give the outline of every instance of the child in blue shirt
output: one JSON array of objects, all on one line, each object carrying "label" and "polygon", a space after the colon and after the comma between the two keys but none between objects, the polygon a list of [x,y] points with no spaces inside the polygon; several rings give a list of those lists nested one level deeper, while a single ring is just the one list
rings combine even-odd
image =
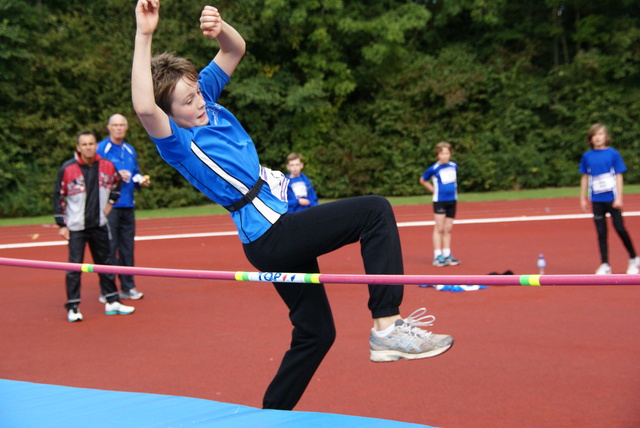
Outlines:
[{"label": "child in blue shirt", "polygon": [[606,213],[610,213],[614,228],[622,241],[629,255],[627,274],[639,274],[640,258],[636,256],[635,250],[630,237],[624,225],[622,214],[623,200],[623,174],[627,169],[618,151],[610,147],[611,138],[605,125],[597,123],[590,127],[586,139],[591,149],[582,155],[578,172],[582,173],[580,189],[580,201],[581,209],[586,213],[588,208],[587,198],[591,199],[601,259],[601,264],[596,271],[596,274],[611,274],[612,270],[609,264],[608,255]]},{"label": "child in blue shirt", "polygon": [[[388,200],[378,196],[367,196],[336,201],[294,213],[287,213],[287,179],[281,174],[261,166],[252,140],[232,113],[216,101],[246,51],[245,42],[238,32],[222,19],[216,7],[205,6],[200,16],[200,27],[206,37],[217,40],[220,49],[211,62],[199,74],[190,61],[167,53],[151,58],[152,37],[159,21],[160,0],[138,0],[136,11],[137,26],[132,71],[132,98],[134,108],[143,126],[155,143],[162,158],[181,173],[188,181],[211,199],[228,209],[236,225],[245,254],[255,268],[268,272],[320,273],[317,257],[352,243],[360,242],[364,269],[369,274],[403,274],[402,252],[395,218]],[[264,408],[290,410],[295,406],[335,339],[335,327],[324,284],[274,283],[276,290],[287,306],[293,327],[291,345],[264,396]],[[374,322],[370,334],[370,360],[378,362],[432,357],[447,351],[454,344],[451,336],[434,334],[418,327],[431,325],[433,318],[420,309],[404,319],[399,316],[404,289],[402,285],[380,285],[370,284],[368,306]],[[235,340],[246,340],[250,349],[250,337]]]},{"label": "child in blue shirt", "polygon": [[[456,213],[457,195],[457,171],[458,167],[455,162],[450,161],[452,154],[452,145],[447,142],[441,142],[436,145],[435,150],[437,161],[424,172],[420,179],[420,184],[433,194],[434,218],[435,222],[433,236],[434,257],[432,264],[438,267],[457,265],[461,263],[451,253],[451,238],[454,218]],[[432,180],[433,184],[428,180]]]},{"label": "child in blue shirt", "polygon": [[304,167],[301,155],[297,153],[292,153],[287,156],[287,163],[286,167],[289,172],[285,177],[289,179],[287,195],[288,205],[288,212],[291,213],[300,211],[318,205],[318,199],[314,188],[310,180],[305,174],[301,172]]}]

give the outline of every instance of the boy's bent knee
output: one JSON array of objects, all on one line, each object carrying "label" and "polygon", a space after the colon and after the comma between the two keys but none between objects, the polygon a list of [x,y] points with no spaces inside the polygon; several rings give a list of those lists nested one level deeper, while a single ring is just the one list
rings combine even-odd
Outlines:
[{"label": "boy's bent knee", "polygon": [[319,354],[326,355],[334,343],[336,338],[336,333],[335,328],[333,331],[326,334],[320,337],[318,337],[315,343],[316,348]]},{"label": "boy's bent knee", "polygon": [[335,324],[331,322],[327,322],[317,327],[313,333],[313,337],[309,339],[315,343],[315,346],[319,349],[324,349],[328,350],[332,346],[335,341],[336,337],[336,331]]},{"label": "boy's bent knee", "polygon": [[369,207],[370,210],[374,212],[392,212],[392,207],[389,201],[384,197],[377,195],[368,195],[361,197],[363,202],[365,206]]},{"label": "boy's bent knee", "polygon": [[380,206],[387,207],[391,207],[391,205],[389,201],[384,197],[379,195],[366,195],[368,196],[364,196],[364,198],[368,198],[372,201],[371,203],[379,204]]},{"label": "boy's bent knee", "polygon": [[329,351],[336,339],[336,331],[334,323],[327,322],[320,325],[316,325],[312,331],[299,329],[294,332],[294,341],[305,342],[309,348],[314,349],[314,354],[325,356],[324,355]]}]

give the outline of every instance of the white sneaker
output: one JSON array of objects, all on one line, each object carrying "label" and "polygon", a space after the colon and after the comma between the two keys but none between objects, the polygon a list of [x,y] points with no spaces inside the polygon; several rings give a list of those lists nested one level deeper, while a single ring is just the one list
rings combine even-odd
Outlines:
[{"label": "white sneaker", "polygon": [[107,300],[105,296],[104,295],[100,295],[99,299],[98,299],[100,303],[106,304],[107,302]]},{"label": "white sneaker", "polygon": [[611,274],[612,272],[612,270],[609,264],[607,263],[602,263],[598,268],[595,273],[596,275],[600,275]]},{"label": "white sneaker", "polygon": [[629,274],[636,274],[640,273],[640,257],[636,256],[635,258],[629,259],[628,266],[626,273]]},{"label": "white sneaker", "polygon": [[81,321],[83,320],[83,316],[79,311],[77,308],[75,309],[70,309],[68,312],[68,321],[71,322]]},{"label": "white sneaker", "polygon": [[136,309],[133,307],[124,305],[118,301],[114,302],[105,304],[105,315],[127,315],[133,313]]}]

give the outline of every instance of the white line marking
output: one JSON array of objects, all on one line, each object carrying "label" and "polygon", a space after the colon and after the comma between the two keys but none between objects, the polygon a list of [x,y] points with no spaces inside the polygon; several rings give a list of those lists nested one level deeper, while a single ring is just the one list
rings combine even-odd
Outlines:
[{"label": "white line marking", "polygon": [[[475,219],[459,219],[454,221],[455,224],[478,224],[495,223],[514,222],[537,221],[564,220],[568,220],[592,218],[593,214],[569,214],[565,215],[526,216],[514,217],[493,218]],[[225,231],[221,232],[213,232],[167,235],[141,236],[135,237],[135,241],[145,241],[207,237],[226,236],[232,236],[237,235],[237,231]],[[50,241],[46,242],[35,242],[8,244],[0,245],[0,249],[32,248],[39,247],[61,246],[67,245],[68,241]],[[433,226],[435,221],[418,221],[416,222],[404,222],[398,223],[398,227],[412,227]],[[624,212],[624,217],[640,216],[640,211]]]}]

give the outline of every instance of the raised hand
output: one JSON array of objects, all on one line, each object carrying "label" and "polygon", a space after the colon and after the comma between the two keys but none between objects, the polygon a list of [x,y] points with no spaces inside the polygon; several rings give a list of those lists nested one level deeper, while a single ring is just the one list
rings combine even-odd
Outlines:
[{"label": "raised hand", "polygon": [[205,6],[201,13],[200,22],[200,27],[202,31],[205,36],[211,39],[217,38],[220,33],[222,29],[222,19],[218,11],[215,7],[209,6]]},{"label": "raised hand", "polygon": [[137,32],[141,34],[149,35],[153,33],[157,27],[159,16],[160,0],[138,0],[135,11],[136,15]]}]

